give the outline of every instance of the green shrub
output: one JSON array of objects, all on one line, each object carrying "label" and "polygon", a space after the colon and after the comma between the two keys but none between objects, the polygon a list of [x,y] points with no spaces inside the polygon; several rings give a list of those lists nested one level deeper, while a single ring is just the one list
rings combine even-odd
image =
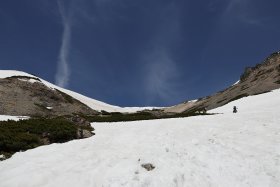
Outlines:
[{"label": "green shrub", "polygon": [[76,139],[78,126],[62,118],[58,118],[54,119],[34,119],[15,121],[0,121],[0,154],[7,153],[11,154],[19,151],[23,151],[29,149],[34,148],[43,144],[43,138],[47,138],[52,143],[62,143],[71,140]]},{"label": "green shrub", "polygon": [[202,114],[196,113],[196,109],[195,111],[188,112],[175,114],[167,114],[163,113],[159,115],[156,115],[151,112],[146,112],[126,113],[120,113],[116,112],[110,113],[105,116],[104,115],[96,116],[81,116],[91,122],[116,122],[131,121],[148,120],[157,119],[176,118],[193,116],[200,115],[210,115],[208,114]]},{"label": "green shrub", "polygon": [[280,84],[280,80],[276,81],[273,83]]}]

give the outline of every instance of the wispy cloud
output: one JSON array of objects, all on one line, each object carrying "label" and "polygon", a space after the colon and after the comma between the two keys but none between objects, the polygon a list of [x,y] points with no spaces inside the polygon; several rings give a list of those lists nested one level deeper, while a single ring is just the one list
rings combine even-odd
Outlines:
[{"label": "wispy cloud", "polygon": [[144,83],[144,89],[147,95],[146,100],[146,104],[150,105],[160,101],[166,105],[177,104],[173,102],[180,102],[183,97],[187,94],[182,91],[183,86],[181,83],[180,78],[182,78],[182,71],[178,67],[173,55],[172,50],[173,46],[176,46],[177,42],[181,40],[182,36],[181,24],[179,20],[180,13],[176,11],[178,7],[177,7],[172,3],[169,4],[162,10],[161,15],[166,15],[159,24],[154,36],[148,45],[149,45],[149,51],[144,51],[142,54],[142,62],[145,66]]},{"label": "wispy cloud", "polygon": [[152,100],[156,99],[165,100],[166,103],[178,96],[178,92],[177,82],[180,75],[179,71],[176,65],[176,64],[168,54],[167,50],[162,49],[158,48],[160,49],[155,49],[151,54],[147,54],[145,57],[146,65],[146,70],[145,83],[146,91],[149,95],[150,101],[147,102],[153,102]]},{"label": "wispy cloud", "polygon": [[69,57],[69,53],[71,42],[71,34],[72,30],[71,25],[71,17],[70,12],[66,12],[65,6],[62,1],[58,0],[58,6],[62,21],[63,27],[62,41],[59,54],[57,63],[56,82],[57,85],[63,87],[67,87],[70,77],[70,72]]},{"label": "wispy cloud", "polygon": [[251,0],[230,0],[225,10],[224,18],[225,17],[229,17],[229,16],[233,17],[237,19],[241,22],[251,25],[260,26],[263,24],[263,20],[258,17],[254,15],[253,16],[254,2]]}]

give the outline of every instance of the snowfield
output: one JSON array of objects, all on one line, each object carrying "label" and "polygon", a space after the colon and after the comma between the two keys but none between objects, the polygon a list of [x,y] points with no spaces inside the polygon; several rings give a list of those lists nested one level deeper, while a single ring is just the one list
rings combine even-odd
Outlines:
[{"label": "snowfield", "polygon": [[[17,187],[21,186],[32,187],[99,187],[120,186],[135,187],[142,186],[165,187],[206,187],[210,186],[217,187],[280,187],[280,89],[269,93],[244,98],[233,102],[212,111],[221,114],[209,116],[199,116],[186,118],[114,123],[92,123],[96,131],[96,136],[86,139],[73,141],[63,144],[54,144],[15,154],[12,158],[0,163],[0,187]],[[149,172],[140,166],[145,163],[152,163],[156,168]],[[235,104],[238,108],[238,114],[232,114],[232,108]]]}]

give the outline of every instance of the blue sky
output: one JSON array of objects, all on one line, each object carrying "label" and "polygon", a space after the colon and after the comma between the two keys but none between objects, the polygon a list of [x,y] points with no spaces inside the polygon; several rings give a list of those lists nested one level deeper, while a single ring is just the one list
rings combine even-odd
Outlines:
[{"label": "blue sky", "polygon": [[280,49],[280,0],[274,0],[78,0],[1,0],[0,5],[0,69],[13,69],[29,72],[58,85],[111,104],[122,106],[166,106],[208,95],[227,87],[237,81],[245,66],[252,66],[259,63],[271,53]]}]

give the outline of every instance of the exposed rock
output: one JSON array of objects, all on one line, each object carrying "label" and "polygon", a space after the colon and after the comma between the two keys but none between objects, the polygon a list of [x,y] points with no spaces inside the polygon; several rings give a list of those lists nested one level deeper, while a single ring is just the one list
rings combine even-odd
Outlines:
[{"label": "exposed rock", "polygon": [[79,139],[88,138],[94,135],[95,135],[95,133],[88,130],[83,129],[79,128],[77,132],[77,138]]},{"label": "exposed rock", "polygon": [[[94,129],[93,126],[92,128],[90,122],[83,118],[77,115],[75,116],[73,116],[70,118],[67,119],[69,120],[75,124],[81,127],[82,128],[78,128],[77,133],[77,138],[80,139],[87,138],[92,136],[96,134],[93,132],[91,132],[95,130]],[[83,128],[85,127],[89,127],[93,130],[91,131],[86,129]]]},{"label": "exposed rock", "polygon": [[44,145],[49,145],[50,143],[50,141],[48,137],[45,137],[41,139],[41,140],[43,144]]},{"label": "exposed rock", "polygon": [[140,165],[148,171],[150,171],[154,169],[156,167],[150,163],[148,163]]},{"label": "exposed rock", "polygon": [[76,124],[80,126],[90,126],[90,122],[85,119],[81,117],[76,115],[76,116],[71,117],[71,121]]}]

